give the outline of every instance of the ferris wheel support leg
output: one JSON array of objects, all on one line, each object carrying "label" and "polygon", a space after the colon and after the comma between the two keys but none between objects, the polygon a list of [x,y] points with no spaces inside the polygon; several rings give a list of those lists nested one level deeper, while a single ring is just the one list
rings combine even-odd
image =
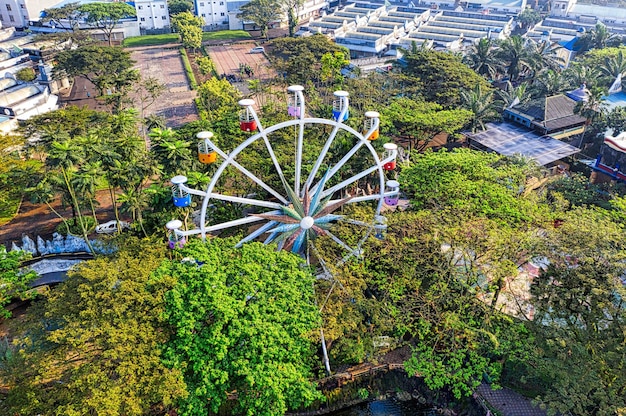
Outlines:
[{"label": "ferris wheel support leg", "polygon": [[313,181],[322,163],[325,158],[328,151],[338,132],[341,123],[335,122],[333,130],[329,136],[320,154],[317,159],[315,164],[308,177],[304,185],[304,189],[309,188]]},{"label": "ferris wheel support leg", "polygon": [[326,370],[327,376],[331,376],[331,369],[330,367],[328,354],[325,340],[323,328],[320,327],[321,342],[322,348],[323,358],[323,362]]}]

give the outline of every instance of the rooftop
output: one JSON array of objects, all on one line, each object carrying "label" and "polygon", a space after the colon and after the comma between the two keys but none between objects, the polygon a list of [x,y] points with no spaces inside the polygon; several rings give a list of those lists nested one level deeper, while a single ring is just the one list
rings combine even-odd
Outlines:
[{"label": "rooftop", "polygon": [[529,116],[533,122],[544,127],[549,130],[553,130],[562,128],[566,128],[572,125],[586,122],[585,118],[574,113],[577,102],[562,94],[533,100],[528,103],[516,106],[508,111],[510,111]]},{"label": "rooftop", "polygon": [[541,136],[520,126],[507,123],[486,123],[487,130],[467,135],[470,139],[489,149],[494,151],[499,154],[510,156],[518,154],[534,159],[539,165],[545,165],[579,152],[579,148],[570,145],[548,136]]}]

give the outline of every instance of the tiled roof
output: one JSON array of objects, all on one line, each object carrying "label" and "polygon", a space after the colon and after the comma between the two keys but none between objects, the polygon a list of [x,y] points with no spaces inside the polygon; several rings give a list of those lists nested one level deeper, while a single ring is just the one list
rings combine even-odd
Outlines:
[{"label": "tiled roof", "polygon": [[570,98],[562,94],[534,100],[526,104],[518,106],[514,110],[519,113],[531,117],[534,122],[551,130],[562,125],[566,127],[570,125],[577,124],[585,121],[584,117],[574,114],[574,109],[577,103]]}]

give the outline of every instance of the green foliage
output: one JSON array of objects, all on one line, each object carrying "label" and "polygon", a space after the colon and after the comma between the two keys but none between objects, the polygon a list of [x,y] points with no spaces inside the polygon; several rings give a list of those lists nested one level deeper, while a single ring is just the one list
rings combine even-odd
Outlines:
[{"label": "green foliage", "polygon": [[201,28],[204,23],[203,19],[201,17],[197,16],[190,12],[183,12],[176,15],[171,18],[171,24],[175,31],[180,31],[181,27],[190,26]]},{"label": "green foliage", "polygon": [[22,262],[30,258],[30,254],[23,251],[11,251],[7,252],[5,246],[0,244],[0,318],[7,318],[11,316],[11,312],[4,308],[13,299],[21,298],[24,299],[33,295],[29,291],[29,283],[38,276],[34,271],[21,271]]},{"label": "green foliage", "polygon": [[112,46],[112,32],[122,19],[136,16],[136,12],[134,6],[121,2],[96,2],[92,3],[83,4],[78,7],[78,11],[84,16],[86,16],[86,22],[93,27],[101,30],[104,34],[108,42],[109,46]]},{"label": "green foliage", "polygon": [[17,80],[28,82],[35,80],[36,76],[35,71],[33,68],[27,67],[29,68],[23,68],[16,72],[15,76]]},{"label": "green foliage", "polygon": [[202,75],[214,75],[216,71],[216,69],[215,65],[211,59],[211,58],[207,56],[206,56],[195,58]]},{"label": "green foliage", "polygon": [[180,253],[181,257],[192,258],[188,261],[173,260],[164,263],[155,274],[154,280],[175,279],[179,282],[166,296],[166,317],[173,330],[173,339],[168,343],[165,357],[173,367],[183,372],[190,394],[181,404],[181,415],[206,415],[208,406],[215,413],[225,401],[227,393],[236,390],[237,413],[252,415],[282,415],[288,410],[307,405],[320,396],[310,381],[314,348],[309,336],[319,324],[319,314],[313,302],[313,275],[302,267],[299,257],[256,243],[247,244],[240,248],[234,248],[235,239],[211,239],[207,243],[191,242]]},{"label": "green foliage", "polygon": [[459,90],[472,90],[478,85],[482,86],[485,91],[491,88],[485,79],[477,74],[462,62],[461,58],[451,53],[428,50],[419,50],[414,52],[407,53],[403,58],[401,63],[394,64],[402,73],[411,78],[404,80],[412,90],[420,93],[425,101],[440,103],[445,109],[460,103]]},{"label": "green foliage", "polygon": [[106,47],[91,45],[72,50],[62,51],[56,57],[57,62],[54,69],[54,76],[58,78],[66,76],[74,77],[81,76],[87,79],[95,86],[101,95],[107,89],[112,89],[116,91],[125,91],[135,81],[139,79],[138,71],[132,69],[134,62],[130,57],[130,53],[118,47]]},{"label": "green foliage", "polygon": [[311,81],[315,83],[321,82],[322,78],[322,68],[321,61],[323,56],[329,53],[335,60],[338,59],[337,52],[343,54],[345,60],[349,59],[349,53],[347,49],[337,45],[324,35],[320,34],[307,37],[289,38],[281,38],[272,40],[272,48],[270,52],[279,73],[285,73],[288,82],[292,83],[296,83],[304,85]]},{"label": "green foliage", "polygon": [[194,90],[198,88],[197,82],[189,61],[187,53],[185,49],[181,47],[180,51],[181,57],[187,78],[189,82],[191,91],[192,90]]},{"label": "green foliage", "polygon": [[188,0],[173,0],[168,2],[168,10],[170,15],[173,16],[185,12],[193,12],[193,8],[194,6],[192,1]]},{"label": "green foliage", "polygon": [[444,110],[440,104],[414,100],[406,97],[394,98],[389,105],[384,108],[381,120],[381,129],[396,140],[408,142],[410,150],[421,151],[429,144],[436,135],[443,133],[450,135],[456,133],[465,126],[472,116],[470,111],[462,109]]},{"label": "green foliage", "polygon": [[509,163],[505,157],[490,153],[486,153],[464,149],[457,149],[452,152],[428,152],[418,155],[412,155],[412,163],[400,172],[400,181],[403,191],[408,194],[414,209],[449,209],[469,215],[476,215],[499,220],[512,224],[531,220],[529,214],[532,204],[521,197],[527,175],[532,166],[517,166],[513,163]]},{"label": "green foliage", "polygon": [[536,325],[530,326],[538,339],[535,353],[528,362],[525,377],[545,389],[537,400],[549,408],[549,414],[606,415],[620,414],[626,407],[624,392],[626,388],[626,364],[624,359],[626,340],[626,321],[623,316],[626,290],[622,282],[626,267],[624,224],[614,221],[606,211],[595,208],[577,208],[564,215],[562,226],[548,231],[545,255],[550,264],[540,278],[534,279],[531,287]]},{"label": "green foliage", "polygon": [[530,8],[526,8],[517,16],[516,20],[521,23],[523,27],[530,27],[542,21],[543,17],[539,11]]},{"label": "green foliage", "polygon": [[220,79],[213,77],[202,84],[198,89],[198,97],[202,105],[201,110],[205,111],[209,120],[216,121],[225,118],[226,113],[237,114],[237,102],[240,96],[240,92],[225,79]]},{"label": "green foliage", "polygon": [[179,28],[179,32],[183,46],[187,48],[195,50],[201,47],[202,43],[202,29],[195,26],[187,25]]},{"label": "green foliage", "polygon": [[[56,232],[63,235],[69,235],[67,234],[77,235],[81,235],[82,231],[81,227],[78,223],[77,219],[72,218],[68,220],[60,223],[56,228]],[[92,233],[94,231],[97,224],[95,218],[86,216],[82,220],[88,234]],[[67,230],[69,226],[69,231]]]},{"label": "green foliage", "polygon": [[607,200],[609,195],[603,195],[601,188],[597,185],[590,183],[588,178],[579,172],[568,177],[562,177],[553,182],[549,186],[549,197],[553,200],[558,200],[561,196],[567,201],[569,205],[575,207],[587,205],[597,205],[606,208],[610,207]]},{"label": "green foliage", "polygon": [[268,31],[270,24],[281,19],[281,9],[279,0],[251,0],[251,1],[239,7],[240,13],[237,14],[237,18],[243,21],[249,21],[254,22],[261,32],[261,36],[267,39]]},{"label": "green foliage", "polygon": [[160,355],[168,334],[163,330],[164,294],[176,282],[168,278],[152,281],[150,275],[164,258],[165,248],[161,242],[126,240],[122,250],[112,258],[101,258],[83,263],[69,274],[68,280],[51,292],[47,301],[32,311],[23,331],[14,341],[12,352],[16,357],[11,361],[3,361],[0,369],[4,384],[11,386],[8,396],[2,405],[4,414],[55,414],[142,415],[152,413],[165,414],[178,399],[187,395],[180,370],[164,367]]}]

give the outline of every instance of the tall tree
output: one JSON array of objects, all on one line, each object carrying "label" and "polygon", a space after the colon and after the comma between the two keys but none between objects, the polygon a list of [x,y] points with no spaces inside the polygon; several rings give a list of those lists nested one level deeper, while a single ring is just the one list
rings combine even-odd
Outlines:
[{"label": "tall tree", "polygon": [[201,28],[204,23],[203,19],[199,16],[195,16],[191,11],[186,11],[177,14],[173,16],[171,22],[172,26],[176,31],[180,31],[182,27],[188,26],[192,26]]},{"label": "tall tree", "polygon": [[471,68],[479,74],[487,77],[491,79],[495,78],[501,65],[496,57],[496,46],[490,38],[481,38],[479,42],[472,44],[464,56],[463,61]]},{"label": "tall tree", "polygon": [[602,49],[611,46],[619,46],[621,38],[610,32],[606,25],[599,21],[594,27],[581,36],[575,46],[580,49],[579,50],[581,54],[593,49]]},{"label": "tall tree", "polygon": [[188,0],[173,0],[168,2],[168,9],[170,16],[174,16],[181,13],[186,12],[192,12],[194,7],[193,1]]},{"label": "tall tree", "polygon": [[288,23],[289,36],[293,37],[295,33],[295,30],[299,22],[299,14],[300,10],[304,3],[304,0],[279,0],[283,13],[287,15]]},{"label": "tall tree", "polygon": [[312,382],[311,364],[315,350],[310,337],[319,324],[319,312],[313,302],[313,275],[301,266],[301,258],[259,243],[250,243],[236,249],[234,239],[210,239],[207,243],[191,242],[182,250],[182,255],[194,260],[181,263],[178,259],[166,263],[156,272],[155,279],[176,279],[180,281],[166,296],[166,318],[173,329],[173,337],[167,347],[165,358],[169,364],[183,372],[190,394],[181,404],[181,415],[205,415],[210,410],[215,413],[225,401],[229,392],[236,391],[236,413],[262,415],[282,415],[288,410],[309,404],[319,396]]},{"label": "tall tree", "polygon": [[538,57],[533,48],[528,45],[529,41],[518,35],[514,35],[500,43],[498,53],[499,58],[503,61],[508,75],[511,81],[517,81],[522,74],[531,74],[537,68],[538,62]]},{"label": "tall tree", "polygon": [[136,16],[136,12],[134,7],[126,3],[120,2],[96,2],[81,5],[78,9],[82,14],[86,15],[86,20],[88,24],[102,31],[110,48],[112,45],[112,35],[115,28],[122,19]]},{"label": "tall tree", "polygon": [[0,374],[4,384],[10,386],[8,395],[0,406],[4,414],[94,414],[110,416],[121,415],[167,414],[174,406],[177,400],[188,395],[181,370],[168,367],[163,363],[161,353],[168,336],[164,319],[164,293],[176,283],[170,277],[152,281],[150,276],[165,257],[165,245],[158,242],[129,239],[113,258],[104,257],[83,263],[70,273],[66,282],[50,292],[47,301],[29,310],[26,327],[16,334],[16,342],[0,360]]},{"label": "tall tree", "polygon": [[494,93],[493,89],[489,89],[485,90],[479,83],[471,90],[461,90],[461,95],[462,107],[468,110],[473,114],[469,122],[470,129],[475,132],[480,126],[481,130],[485,130],[485,122],[496,120],[499,116],[493,99]]},{"label": "tall tree", "polygon": [[268,39],[268,30],[273,22],[281,21],[281,7],[280,0],[252,0],[240,7],[240,12],[237,16],[238,19],[245,21],[252,22],[260,29],[262,37]]},{"label": "tall tree", "polygon": [[134,62],[131,58],[129,52],[117,47],[103,47],[94,45],[81,47],[75,50],[63,51],[58,54],[56,58],[57,62],[54,69],[54,73],[55,77],[71,76],[69,77],[81,76],[85,78],[93,84],[98,90],[100,95],[110,87],[118,90],[126,90],[128,86],[138,79],[138,75],[137,71],[132,69]]}]

